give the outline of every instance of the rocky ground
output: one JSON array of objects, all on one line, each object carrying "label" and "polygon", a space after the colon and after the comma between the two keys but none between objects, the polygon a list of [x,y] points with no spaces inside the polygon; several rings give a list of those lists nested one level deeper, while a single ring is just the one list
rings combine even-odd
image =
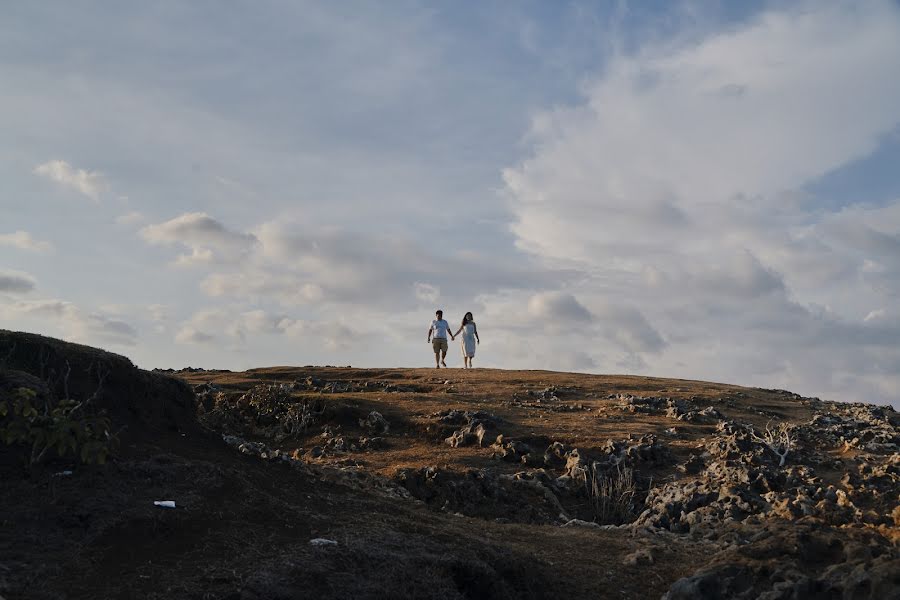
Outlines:
[{"label": "rocky ground", "polygon": [[[889,407],[826,402],[785,392],[681,380],[525,371],[279,367],[236,373],[195,369],[147,374],[119,356],[39,337],[0,331],[0,393],[30,386],[49,406],[63,398],[87,399],[110,414],[120,444],[106,465],[84,465],[71,458],[54,458],[26,467],[24,449],[0,444],[0,596],[7,598],[669,598],[900,598],[900,416]],[[174,510],[153,505],[155,500],[174,500]]]}]

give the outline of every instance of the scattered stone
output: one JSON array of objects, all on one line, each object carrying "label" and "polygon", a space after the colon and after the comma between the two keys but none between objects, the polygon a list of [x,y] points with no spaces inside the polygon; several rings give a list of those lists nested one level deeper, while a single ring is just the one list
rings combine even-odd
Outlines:
[{"label": "scattered stone", "polygon": [[527,461],[527,457],[531,452],[531,447],[521,441],[509,440],[505,440],[501,433],[496,439],[491,448],[493,452],[492,457],[496,458],[509,462],[523,462]]},{"label": "scattered stone", "polygon": [[544,463],[547,467],[554,468],[561,468],[565,466],[567,459],[567,454],[570,450],[562,443],[557,441],[550,444],[544,453]]},{"label": "scattered stone", "polygon": [[360,427],[364,428],[371,434],[379,435],[387,433],[389,429],[389,423],[378,411],[373,411],[364,419],[360,419],[359,422]]},{"label": "scattered stone", "polygon": [[483,447],[489,435],[496,431],[496,417],[481,411],[462,411],[451,409],[430,416],[437,418],[437,422],[443,426],[463,426],[452,432],[450,436],[445,438],[445,442],[452,447],[458,447],[476,444]]},{"label": "scattered stone", "polygon": [[849,598],[867,600],[895,599],[900,597],[900,560],[897,549],[887,540],[867,530],[850,530],[840,534],[805,521],[785,527],[782,523],[740,528],[735,533],[752,534],[752,538],[745,544],[730,545],[717,556],[714,564],[675,582],[664,596],[664,600],[708,600],[724,598],[773,600],[784,599]]},{"label": "scattered stone", "polygon": [[599,529],[601,527],[598,523],[576,519],[570,519],[561,525],[561,527],[578,527]]},{"label": "scattered stone", "polygon": [[380,437],[374,437],[370,438],[364,437],[360,437],[358,444],[358,448],[361,450],[374,450],[383,449],[386,445],[384,438]]},{"label": "scattered stone", "polygon": [[628,566],[646,566],[654,564],[655,560],[654,554],[652,550],[643,548],[625,556],[622,562],[623,565]]},{"label": "scattered stone", "polygon": [[684,474],[695,475],[701,472],[705,467],[705,461],[697,455],[691,454],[689,460],[678,466],[677,469]]},{"label": "scattered stone", "polygon": [[617,408],[626,412],[635,413],[651,413],[658,412],[666,408],[670,399],[661,397],[638,397],[628,394],[610,395],[610,399],[615,399],[619,401]]}]

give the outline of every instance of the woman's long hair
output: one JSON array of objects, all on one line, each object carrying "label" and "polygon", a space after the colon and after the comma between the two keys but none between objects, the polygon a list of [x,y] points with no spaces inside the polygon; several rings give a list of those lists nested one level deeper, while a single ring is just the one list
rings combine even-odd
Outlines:
[{"label": "woman's long hair", "polygon": [[460,326],[464,326],[469,322],[470,322],[474,320],[473,316],[471,312],[466,312],[462,320],[462,325]]}]

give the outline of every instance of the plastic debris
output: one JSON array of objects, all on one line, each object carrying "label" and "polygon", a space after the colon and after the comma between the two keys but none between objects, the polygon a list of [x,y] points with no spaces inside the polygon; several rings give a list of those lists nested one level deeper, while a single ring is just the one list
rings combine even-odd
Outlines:
[{"label": "plastic debris", "polygon": [[53,474],[54,477],[65,477],[73,475],[73,471],[71,470],[63,470],[65,471],[58,472]]},{"label": "plastic debris", "polygon": [[170,500],[165,500],[163,501],[154,501],[154,505],[165,508],[170,508],[174,509],[176,506],[175,502]]},{"label": "plastic debris", "polygon": [[331,540],[323,538],[315,538],[310,540],[310,544],[314,546],[322,547],[329,546],[337,546],[338,542],[334,540]]}]

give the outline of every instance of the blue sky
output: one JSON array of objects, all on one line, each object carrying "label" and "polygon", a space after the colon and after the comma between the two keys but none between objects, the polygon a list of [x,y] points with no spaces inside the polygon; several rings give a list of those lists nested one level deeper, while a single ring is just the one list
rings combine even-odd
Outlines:
[{"label": "blue sky", "polygon": [[831,398],[897,403],[900,392],[900,82],[900,4],[892,2],[737,3],[725,2],[435,3],[28,3],[3,7],[0,28],[0,199],[0,326],[46,333],[119,351],[144,367],[193,365],[238,368],[275,364],[429,365],[424,328],[438,304],[454,319],[472,309],[484,338],[476,365],[650,374],[778,387]]}]

